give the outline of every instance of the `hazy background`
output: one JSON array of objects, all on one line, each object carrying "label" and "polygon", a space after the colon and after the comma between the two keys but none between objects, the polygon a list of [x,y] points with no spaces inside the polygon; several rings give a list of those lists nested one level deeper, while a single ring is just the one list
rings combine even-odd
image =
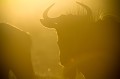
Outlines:
[{"label": "hazy background", "polygon": [[90,6],[94,13],[94,15],[99,15],[99,13],[106,14],[110,12],[112,14],[120,16],[119,15],[119,0],[0,0],[0,22],[6,22],[16,26],[25,31],[30,33],[32,37],[33,44],[32,49],[32,59],[34,67],[35,72],[38,74],[43,74],[41,75],[48,74],[54,74],[58,75],[60,74],[62,70],[62,66],[59,65],[59,48],[57,44],[58,37],[55,29],[49,29],[44,27],[40,22],[40,18],[42,18],[42,14],[46,8],[50,6],[51,4],[56,3],[53,7],[49,12],[49,16],[52,17],[56,17],[62,14],[68,14],[73,12],[73,14],[76,9],[77,11],[77,7],[81,7],[74,2],[77,1],[84,3],[89,6]]}]

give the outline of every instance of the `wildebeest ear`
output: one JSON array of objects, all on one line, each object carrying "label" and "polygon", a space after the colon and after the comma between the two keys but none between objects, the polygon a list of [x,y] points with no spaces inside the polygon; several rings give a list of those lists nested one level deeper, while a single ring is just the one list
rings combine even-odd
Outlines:
[{"label": "wildebeest ear", "polygon": [[56,28],[57,26],[56,27],[57,24],[49,20],[45,19],[40,19],[41,24],[46,27],[51,28]]},{"label": "wildebeest ear", "polygon": [[112,15],[107,15],[102,18],[103,21],[106,21],[111,22],[109,21],[114,22],[118,22],[119,21],[117,17]]},{"label": "wildebeest ear", "polygon": [[107,16],[103,16],[103,18],[97,22],[97,25],[101,25],[101,27],[105,27],[109,29],[111,28],[111,29],[116,31],[117,32],[118,31],[119,33],[120,29],[120,20],[118,19],[119,18],[113,15],[105,15]]},{"label": "wildebeest ear", "polygon": [[41,24],[44,26],[46,26],[44,20],[45,19],[40,19]]}]

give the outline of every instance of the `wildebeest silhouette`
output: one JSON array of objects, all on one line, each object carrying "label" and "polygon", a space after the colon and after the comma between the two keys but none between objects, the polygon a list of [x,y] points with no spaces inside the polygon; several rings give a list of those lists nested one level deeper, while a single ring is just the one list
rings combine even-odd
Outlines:
[{"label": "wildebeest silhouette", "polygon": [[40,19],[41,23],[45,26],[49,28],[55,28],[57,32],[58,36],[58,43],[60,50],[60,59],[61,63],[64,67],[64,77],[67,79],[75,79],[77,73],[80,72],[84,75],[86,79],[119,79],[119,74],[120,68],[119,64],[120,50],[120,38],[119,40],[120,34],[120,24],[119,20],[115,17],[111,15],[106,15],[96,21],[93,17],[92,10],[86,5],[78,2],[76,3],[80,5],[87,10],[85,15],[71,15],[73,14],[66,15],[62,15],[58,17],[54,18],[51,18],[47,16],[48,12],[50,9],[54,4],[47,8],[43,14],[43,18],[45,19]]},{"label": "wildebeest silhouette", "polygon": [[8,76],[11,69],[12,71],[15,75],[17,79],[33,79],[34,75],[34,73],[31,60],[31,39],[29,34],[9,24],[5,23],[0,23],[0,79],[8,79]]}]

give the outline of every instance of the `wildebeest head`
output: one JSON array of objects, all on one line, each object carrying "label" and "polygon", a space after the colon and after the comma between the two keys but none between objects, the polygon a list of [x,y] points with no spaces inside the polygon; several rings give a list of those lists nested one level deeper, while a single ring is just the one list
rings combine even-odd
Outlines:
[{"label": "wildebeest head", "polygon": [[[87,5],[77,2],[76,3],[81,6],[86,10],[86,14],[84,15],[71,15],[73,14],[66,15],[62,15],[58,17],[54,18],[47,17],[49,16],[47,15],[49,11],[54,4],[47,8],[43,14],[43,18],[45,18],[40,20],[42,24],[46,27],[51,28],[55,28],[57,30],[58,36],[59,39],[58,44],[60,48],[61,54],[65,52],[71,52],[71,54],[79,49],[76,47],[79,43],[78,42],[81,38],[79,37],[81,33],[82,36],[84,34],[82,33],[87,34],[86,31],[87,33],[87,28],[88,30],[91,24],[92,26],[93,20],[92,12],[91,10]],[[69,51],[69,49],[73,50],[74,51]]]},{"label": "wildebeest head", "polygon": [[47,17],[49,16],[47,15],[49,11],[54,4],[53,4],[44,11],[43,16],[44,19],[42,19],[40,20],[43,25],[49,28],[55,28],[64,27],[68,27],[66,26],[70,27],[74,25],[75,27],[77,25],[78,26],[82,24],[87,22],[88,21],[92,21],[93,17],[92,19],[92,12],[90,8],[88,6],[78,2],[75,2],[80,5],[85,9],[86,9],[86,15],[82,16],[78,15],[71,15],[73,14],[66,15],[62,15],[58,17],[54,18]]}]

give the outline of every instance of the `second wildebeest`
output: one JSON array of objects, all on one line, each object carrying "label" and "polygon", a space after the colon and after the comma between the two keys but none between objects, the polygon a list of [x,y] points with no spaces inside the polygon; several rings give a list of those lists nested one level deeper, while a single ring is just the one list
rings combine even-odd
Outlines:
[{"label": "second wildebeest", "polygon": [[58,36],[58,43],[60,50],[60,59],[61,63],[64,67],[64,77],[67,79],[75,79],[77,73],[80,72],[84,75],[86,79],[119,79],[119,68],[120,68],[119,64],[119,60],[120,54],[119,56],[120,50],[120,38],[119,40],[120,22],[114,16],[110,15],[108,15],[104,16],[96,21],[93,19],[93,15],[91,9],[86,5],[78,2],[76,3],[80,5],[86,10],[86,14],[84,15],[71,15],[73,14],[66,15],[62,15],[56,18],[51,18],[47,16],[48,12],[50,9],[54,4],[47,8],[43,14],[43,19],[40,20],[43,25],[49,28],[55,28],[57,32]]},{"label": "second wildebeest", "polygon": [[33,79],[34,75],[34,74],[31,58],[31,38],[29,34],[9,24],[5,23],[0,23],[0,79],[9,79],[8,77],[10,70],[14,73],[17,79]]}]

